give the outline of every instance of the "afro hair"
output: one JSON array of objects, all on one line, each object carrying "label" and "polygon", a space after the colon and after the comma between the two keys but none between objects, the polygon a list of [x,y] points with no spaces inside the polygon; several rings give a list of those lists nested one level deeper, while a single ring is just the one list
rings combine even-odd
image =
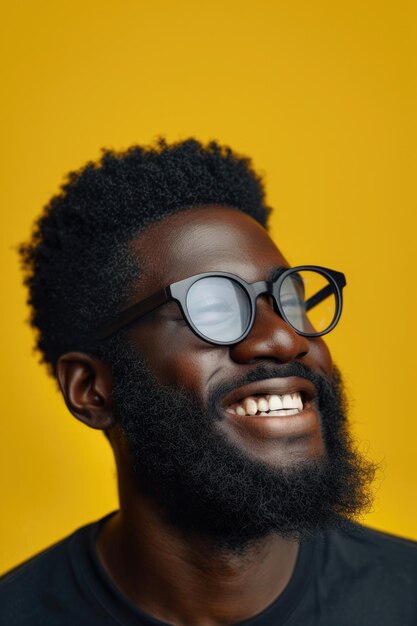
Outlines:
[{"label": "afro hair", "polygon": [[170,214],[193,207],[212,205],[230,206],[241,210],[266,227],[270,209],[266,206],[263,183],[252,167],[250,160],[215,142],[205,145],[193,139],[170,144],[160,138],[154,145],[145,147],[135,145],[123,152],[103,150],[100,160],[88,163],[78,171],[69,173],[58,194],[51,199],[34,225],[31,241],[20,245],[19,250],[31,312],[30,323],[36,332],[36,348],[51,374],[55,376],[57,359],[66,352],[74,350],[100,355],[104,353],[95,337],[95,330],[120,308],[140,270],[138,263],[129,252],[128,245],[131,239],[152,223]]}]

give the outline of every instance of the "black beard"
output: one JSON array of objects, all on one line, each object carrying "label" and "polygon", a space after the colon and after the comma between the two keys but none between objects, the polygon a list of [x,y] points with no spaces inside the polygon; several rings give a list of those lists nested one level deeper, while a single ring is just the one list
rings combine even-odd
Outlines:
[{"label": "black beard", "polygon": [[[165,521],[187,537],[194,535],[212,540],[218,548],[230,552],[242,554],[258,540],[273,533],[290,540],[308,539],[325,529],[346,527],[362,512],[368,509],[372,501],[369,487],[376,468],[355,450],[347,431],[346,406],[340,374],[336,368],[333,382],[299,363],[282,365],[259,366],[242,379],[231,381],[211,390],[207,408],[194,396],[181,389],[164,387],[158,383],[141,357],[129,346],[123,343],[112,356],[114,383],[113,397],[115,416],[128,443],[139,490],[155,500]],[[219,408],[221,398],[232,389],[250,382],[284,376],[297,376],[306,378],[316,386],[326,454],[316,459],[299,462],[288,467],[273,467],[249,457],[215,428],[215,421],[223,419]]]}]

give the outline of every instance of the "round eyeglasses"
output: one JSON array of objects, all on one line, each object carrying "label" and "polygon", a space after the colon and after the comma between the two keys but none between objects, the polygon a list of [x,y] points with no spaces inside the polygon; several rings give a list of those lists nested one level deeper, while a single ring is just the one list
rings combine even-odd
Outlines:
[{"label": "round eyeglasses", "polygon": [[306,265],[292,268],[279,268],[274,270],[270,280],[248,283],[236,275],[224,272],[208,272],[195,275],[174,283],[124,310],[98,331],[97,338],[104,339],[172,299],[177,302],[184,318],[193,332],[204,341],[218,345],[231,345],[242,341],[249,333],[254,323],[256,311],[256,301],[258,297],[265,294],[270,297],[274,311],[299,334],[308,337],[318,337],[330,332],[339,321],[342,309],[342,289],[347,284],[343,273],[318,266]]}]

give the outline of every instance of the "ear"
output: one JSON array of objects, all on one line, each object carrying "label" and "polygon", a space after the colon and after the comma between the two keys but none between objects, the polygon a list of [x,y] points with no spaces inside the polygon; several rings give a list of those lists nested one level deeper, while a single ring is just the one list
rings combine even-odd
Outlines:
[{"label": "ear", "polygon": [[57,378],[67,406],[71,413],[78,419],[90,427],[95,429],[106,430],[115,423],[112,416],[111,394],[112,388],[112,379],[110,367],[98,359],[81,352],[70,352],[61,356],[57,363]]}]

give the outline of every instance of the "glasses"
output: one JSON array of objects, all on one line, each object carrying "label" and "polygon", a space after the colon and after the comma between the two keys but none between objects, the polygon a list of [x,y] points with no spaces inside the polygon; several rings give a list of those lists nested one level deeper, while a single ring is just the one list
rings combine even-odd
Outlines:
[{"label": "glasses", "polygon": [[339,321],[342,310],[342,289],[347,284],[343,273],[318,266],[305,265],[292,268],[278,268],[272,271],[271,280],[248,283],[236,275],[224,272],[208,272],[195,275],[174,283],[122,311],[112,320],[100,329],[97,335],[97,339],[106,339],[118,331],[169,301],[173,300],[177,302],[183,316],[192,331],[206,342],[217,345],[231,345],[242,341],[249,333],[254,323],[256,310],[256,301],[259,296],[267,294],[271,300],[274,311],[300,335],[310,337],[319,337],[331,331]]}]

